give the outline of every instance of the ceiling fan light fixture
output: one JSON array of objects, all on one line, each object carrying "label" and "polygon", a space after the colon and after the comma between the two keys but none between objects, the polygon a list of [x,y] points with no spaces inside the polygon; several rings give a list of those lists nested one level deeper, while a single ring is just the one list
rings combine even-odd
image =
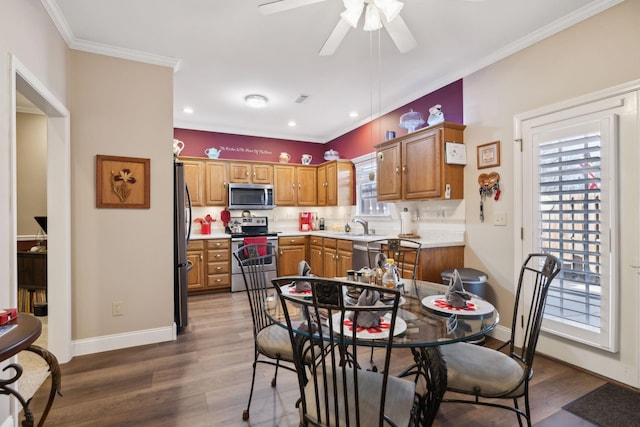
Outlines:
[{"label": "ceiling fan light fixture", "polygon": [[382,12],[387,20],[387,22],[391,22],[398,16],[404,5],[403,3],[397,0],[374,0],[374,3],[378,9]]},{"label": "ceiling fan light fixture", "polygon": [[380,12],[378,8],[373,4],[369,3],[366,8],[365,15],[365,23],[363,29],[365,31],[374,31],[379,29],[383,27],[380,17]]},{"label": "ceiling fan light fixture", "polygon": [[268,101],[268,100],[265,96],[256,94],[251,94],[253,95],[247,95],[245,98],[245,103],[249,106],[253,108],[263,108],[267,105]]},{"label": "ceiling fan light fixture", "polygon": [[342,19],[349,23],[353,28],[357,28],[358,23],[361,15],[364,8],[364,0],[343,0],[343,2],[345,9],[340,15]]}]

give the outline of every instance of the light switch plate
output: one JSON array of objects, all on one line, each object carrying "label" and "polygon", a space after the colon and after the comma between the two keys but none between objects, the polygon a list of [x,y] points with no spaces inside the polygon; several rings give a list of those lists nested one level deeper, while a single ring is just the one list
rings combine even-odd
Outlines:
[{"label": "light switch plate", "polygon": [[506,226],[507,224],[507,216],[506,212],[496,212],[494,215],[494,226]]}]

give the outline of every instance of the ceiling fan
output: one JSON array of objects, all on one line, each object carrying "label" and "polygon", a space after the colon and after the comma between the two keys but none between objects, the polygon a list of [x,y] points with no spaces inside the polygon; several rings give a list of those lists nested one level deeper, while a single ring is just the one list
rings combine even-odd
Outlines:
[{"label": "ceiling fan", "polygon": [[[400,52],[405,53],[413,49],[418,43],[399,14],[404,4],[397,0],[343,0],[345,9],[340,15],[339,21],[319,52],[319,56],[329,56],[334,53],[350,29],[356,28],[363,13],[365,17],[362,30],[369,31],[374,31],[384,27]],[[308,5],[323,2],[327,0],[278,0],[258,6],[259,11],[264,15],[272,14]]]}]

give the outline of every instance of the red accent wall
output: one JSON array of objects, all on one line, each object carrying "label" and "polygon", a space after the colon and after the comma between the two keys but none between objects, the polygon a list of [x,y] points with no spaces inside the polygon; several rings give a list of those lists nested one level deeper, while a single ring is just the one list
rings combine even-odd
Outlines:
[{"label": "red accent wall", "polygon": [[277,162],[281,152],[288,152],[291,157],[290,163],[300,164],[302,154],[312,154],[312,164],[323,163],[324,152],[329,149],[336,149],[342,159],[351,159],[373,151],[373,147],[384,140],[385,131],[390,130],[395,131],[397,136],[405,135],[407,130],[399,127],[400,116],[412,109],[423,114],[425,122],[429,115],[428,108],[440,103],[446,122],[463,124],[463,87],[462,80],[458,80],[387,114],[371,123],[366,124],[325,144],[321,144],[289,140],[174,128],[174,137],[184,142],[185,146],[180,155],[195,157],[207,157],[204,150],[211,147],[221,150],[220,159],[230,159]]},{"label": "red accent wall", "polygon": [[[463,87],[461,79],[424,96],[373,121],[343,135],[327,143],[327,149],[331,148],[339,152],[341,158],[351,159],[374,151],[374,146],[384,141],[384,137],[387,130],[396,131],[396,137],[408,134],[407,130],[399,127],[400,117],[411,110],[422,113],[425,123],[429,115],[429,108],[437,104],[441,105],[446,121],[452,123],[463,124]],[[426,123],[421,127],[427,127]]]}]

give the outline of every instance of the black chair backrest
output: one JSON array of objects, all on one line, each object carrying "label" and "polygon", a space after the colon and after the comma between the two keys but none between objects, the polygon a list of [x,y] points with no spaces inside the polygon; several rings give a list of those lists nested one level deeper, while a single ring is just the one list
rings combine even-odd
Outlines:
[{"label": "black chair backrest", "polygon": [[[513,315],[509,348],[510,355],[520,360],[525,366],[525,378],[529,377],[541,328],[546,300],[551,283],[561,269],[558,259],[554,255],[539,253],[531,253],[522,265],[518,281]],[[521,342],[516,344],[516,337],[519,331],[523,331]]]},{"label": "black chair backrest", "polygon": [[[311,298],[304,299],[292,295],[285,290],[293,278],[284,277],[272,280],[277,289],[293,343],[311,339],[314,345],[305,346],[305,352],[295,352],[294,360],[298,374],[301,398],[301,409],[306,421],[313,425],[365,426],[368,422],[364,418],[371,420],[372,414],[375,421],[369,425],[384,425],[386,392],[394,328],[396,324],[400,293],[396,290],[385,291],[386,304],[370,306],[355,305],[350,296],[365,291],[380,291],[380,288],[355,282],[349,282],[313,277],[303,279],[311,284]],[[368,348],[360,348],[357,344],[363,340],[360,336],[363,330],[372,330],[356,326],[359,320],[372,314],[384,318],[381,328],[390,328],[387,337],[378,339],[375,345],[386,349],[382,373],[362,371],[358,362],[358,355],[360,349],[368,360]],[[374,408],[362,398],[369,390],[363,390],[366,374],[373,374],[382,384],[380,396],[376,396]],[[309,367],[309,360],[316,361]]]},{"label": "black chair backrest", "polygon": [[253,244],[242,246],[232,254],[240,266],[245,284],[254,326],[254,338],[257,333],[264,328],[274,323],[265,313],[265,306],[271,285],[266,272],[269,267],[272,271],[275,264],[277,272],[277,260],[275,248],[272,244]]},{"label": "black chair backrest", "polygon": [[402,278],[415,280],[417,276],[417,272],[419,264],[419,259],[421,247],[421,243],[409,239],[395,238],[393,239],[382,239],[371,241],[367,243],[367,250],[369,263],[369,267],[374,268],[375,266],[376,257],[379,253],[383,253],[388,258],[393,258]]}]

